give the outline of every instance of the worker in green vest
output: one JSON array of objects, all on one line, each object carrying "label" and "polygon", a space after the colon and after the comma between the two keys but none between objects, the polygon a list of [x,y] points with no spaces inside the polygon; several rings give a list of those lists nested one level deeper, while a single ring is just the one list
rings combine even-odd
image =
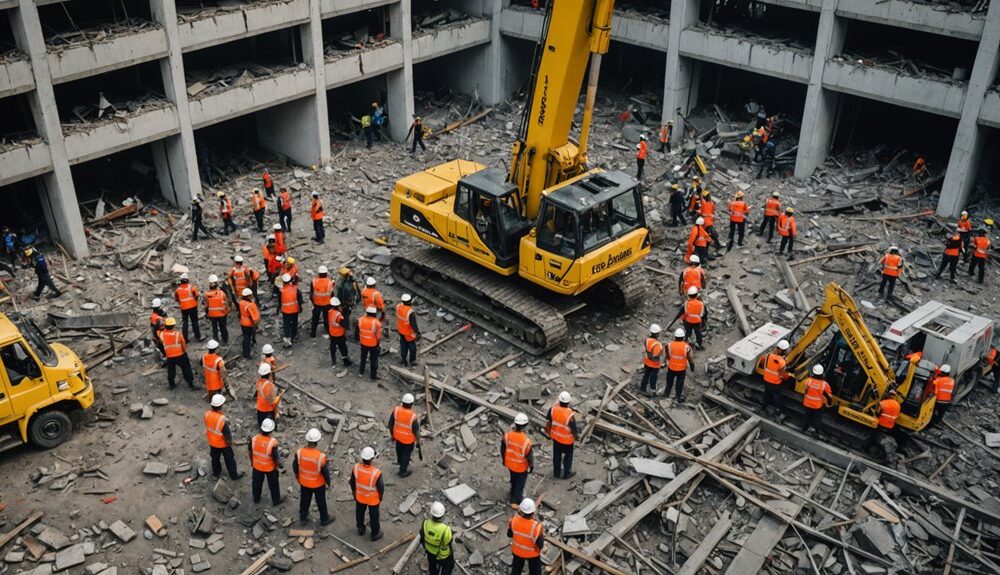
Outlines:
[{"label": "worker in green vest", "polygon": [[455,562],[451,547],[453,536],[451,528],[442,521],[445,514],[445,506],[439,502],[433,502],[430,512],[431,517],[423,521],[420,532],[420,538],[426,552],[430,575],[451,575],[455,566]]}]

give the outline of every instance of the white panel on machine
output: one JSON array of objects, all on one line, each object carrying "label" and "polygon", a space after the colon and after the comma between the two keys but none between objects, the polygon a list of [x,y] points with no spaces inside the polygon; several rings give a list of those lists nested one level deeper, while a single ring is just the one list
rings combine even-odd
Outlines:
[{"label": "white panel on machine", "polygon": [[775,347],[778,342],[789,334],[791,330],[776,324],[768,322],[731,346],[727,350],[727,363],[730,368],[740,373],[750,375],[754,373],[757,362],[760,357]]}]

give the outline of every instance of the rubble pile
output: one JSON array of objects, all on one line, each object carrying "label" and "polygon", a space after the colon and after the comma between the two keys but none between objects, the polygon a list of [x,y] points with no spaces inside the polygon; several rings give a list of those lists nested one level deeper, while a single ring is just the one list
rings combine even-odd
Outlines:
[{"label": "rubble pile", "polygon": [[98,27],[55,34],[46,37],[47,50],[52,53],[59,53],[65,50],[77,47],[83,44],[91,45],[109,42],[121,37],[161,28],[158,23],[131,18],[126,18],[121,20]]},{"label": "rubble pile", "polygon": [[179,0],[177,4],[178,23],[188,23],[209,18],[213,18],[228,12],[259,8],[275,5],[290,3],[294,0],[255,0],[246,2],[238,0],[216,0],[208,2],[200,0],[193,1],[189,0]]},{"label": "rubble pile", "polygon": [[95,104],[78,104],[71,109],[72,115],[69,120],[63,123],[63,128],[66,133],[73,133],[90,130],[98,126],[109,123],[118,123],[123,130],[128,129],[128,119],[150,111],[169,107],[173,104],[162,94],[149,93],[136,97],[127,99],[117,98],[110,100],[106,98],[104,92],[98,92]]},{"label": "rubble pile", "polygon": [[236,87],[248,86],[260,79],[274,77],[291,72],[297,69],[302,70],[307,69],[308,65],[304,63],[275,62],[268,66],[254,62],[244,62],[228,66],[216,68],[188,71],[188,79],[187,92],[190,99],[198,100],[207,96],[221,93]]}]

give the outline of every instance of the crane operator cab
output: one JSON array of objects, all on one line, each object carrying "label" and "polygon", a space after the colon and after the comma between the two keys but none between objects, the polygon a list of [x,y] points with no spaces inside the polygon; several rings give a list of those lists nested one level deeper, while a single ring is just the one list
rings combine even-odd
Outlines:
[{"label": "crane operator cab", "polygon": [[526,234],[533,223],[523,216],[524,209],[517,186],[511,182],[507,182],[504,172],[495,168],[488,168],[463,177],[458,183],[454,207],[454,217],[463,219],[472,226],[479,239],[495,256],[495,266],[506,268],[513,266],[516,262],[520,237]]}]

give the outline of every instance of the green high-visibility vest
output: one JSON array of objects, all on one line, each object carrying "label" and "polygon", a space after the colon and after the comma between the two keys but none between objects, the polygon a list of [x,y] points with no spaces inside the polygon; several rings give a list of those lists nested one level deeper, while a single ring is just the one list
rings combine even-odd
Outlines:
[{"label": "green high-visibility vest", "polygon": [[442,560],[448,558],[451,554],[452,530],[448,525],[431,519],[425,519],[422,525],[424,543],[424,547],[427,552],[435,556],[436,559]]},{"label": "green high-visibility vest", "polygon": [[371,124],[371,117],[370,115],[366,115],[361,117],[361,125],[364,129],[365,128],[369,127]]}]

